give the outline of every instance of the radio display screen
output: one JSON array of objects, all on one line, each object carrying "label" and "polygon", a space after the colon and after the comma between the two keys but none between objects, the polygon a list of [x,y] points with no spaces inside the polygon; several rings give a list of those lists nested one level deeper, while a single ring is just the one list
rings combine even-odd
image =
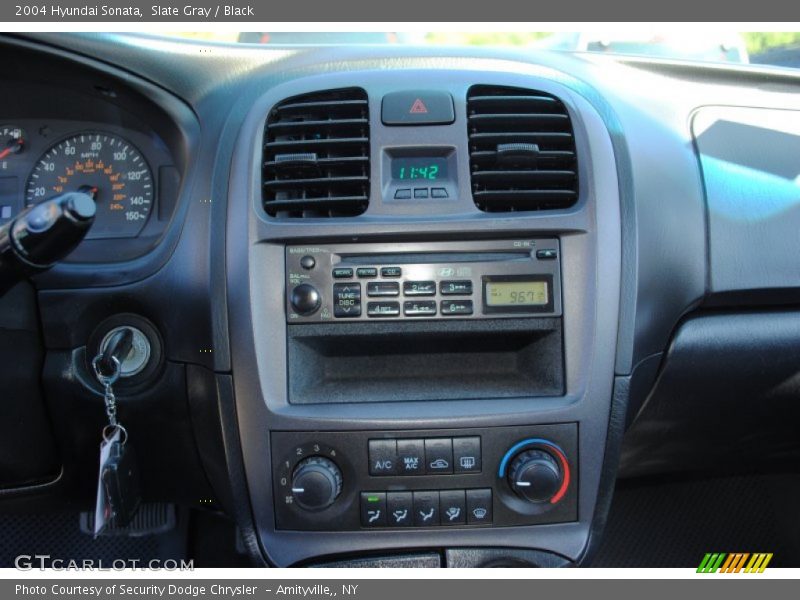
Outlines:
[{"label": "radio display screen", "polygon": [[543,306],[548,304],[549,300],[548,282],[542,280],[530,281],[490,281],[486,281],[485,299],[486,305],[490,307],[525,306]]},{"label": "radio display screen", "polygon": [[392,179],[406,181],[418,180],[416,181],[435,181],[443,179],[447,177],[447,159],[444,157],[394,157],[391,162]]}]

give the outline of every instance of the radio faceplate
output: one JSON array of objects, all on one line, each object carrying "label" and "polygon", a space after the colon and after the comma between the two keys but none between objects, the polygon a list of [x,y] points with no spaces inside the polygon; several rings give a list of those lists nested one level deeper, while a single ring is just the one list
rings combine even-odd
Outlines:
[{"label": "radio faceplate", "polygon": [[444,319],[491,319],[527,316],[553,317],[562,315],[559,241],[555,238],[538,238],[486,241],[378,244],[379,243],[287,246],[286,251],[286,320],[291,323]]}]

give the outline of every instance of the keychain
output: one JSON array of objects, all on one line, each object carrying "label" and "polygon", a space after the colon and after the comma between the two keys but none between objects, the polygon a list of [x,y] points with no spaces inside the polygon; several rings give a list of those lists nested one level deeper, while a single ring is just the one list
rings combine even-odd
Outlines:
[{"label": "keychain", "polygon": [[[120,375],[122,365],[116,356],[105,357],[101,351],[91,363],[97,379],[104,389],[104,403],[109,424],[103,428],[100,449],[100,460],[95,513],[94,536],[98,536],[111,524],[117,528],[126,527],[134,517],[140,503],[139,477],[134,449],[129,442],[127,430],[118,422],[116,398],[112,387]],[[102,363],[110,363],[113,371],[108,375],[103,372]]]}]

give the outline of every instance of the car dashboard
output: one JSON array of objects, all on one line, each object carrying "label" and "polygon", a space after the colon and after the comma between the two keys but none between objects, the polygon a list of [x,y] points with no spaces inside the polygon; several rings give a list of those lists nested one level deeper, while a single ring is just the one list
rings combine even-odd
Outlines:
[{"label": "car dashboard", "polygon": [[1,100],[0,225],[39,200],[66,189],[90,192],[99,212],[87,239],[66,259],[0,299],[0,377],[4,382],[0,444],[0,511],[92,506],[97,443],[104,421],[101,386],[92,375],[91,360],[118,328],[134,328],[143,351],[118,384],[119,411],[139,455],[144,501],[223,512],[236,522],[244,551],[260,565],[564,566],[590,564],[600,542],[618,478],[716,470],[723,464],[797,460],[796,426],[774,415],[793,411],[790,357],[800,344],[798,237],[796,142],[800,133],[797,76],[788,71],[576,54],[449,48],[227,46],[121,34],[2,36],[9,60],[1,68],[7,93]]}]

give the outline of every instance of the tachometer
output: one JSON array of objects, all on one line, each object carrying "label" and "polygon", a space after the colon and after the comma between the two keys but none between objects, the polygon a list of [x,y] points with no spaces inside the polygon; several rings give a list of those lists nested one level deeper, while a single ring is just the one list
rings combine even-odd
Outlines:
[{"label": "tachometer", "polygon": [[112,238],[135,237],[144,227],[153,203],[153,180],[151,171],[141,153],[134,145],[120,137],[106,133],[91,132],[77,135],[64,140],[49,149],[36,164],[26,186],[26,204],[30,206],[58,194],[69,191],[81,191],[93,197],[97,205],[96,219],[86,238]]}]

